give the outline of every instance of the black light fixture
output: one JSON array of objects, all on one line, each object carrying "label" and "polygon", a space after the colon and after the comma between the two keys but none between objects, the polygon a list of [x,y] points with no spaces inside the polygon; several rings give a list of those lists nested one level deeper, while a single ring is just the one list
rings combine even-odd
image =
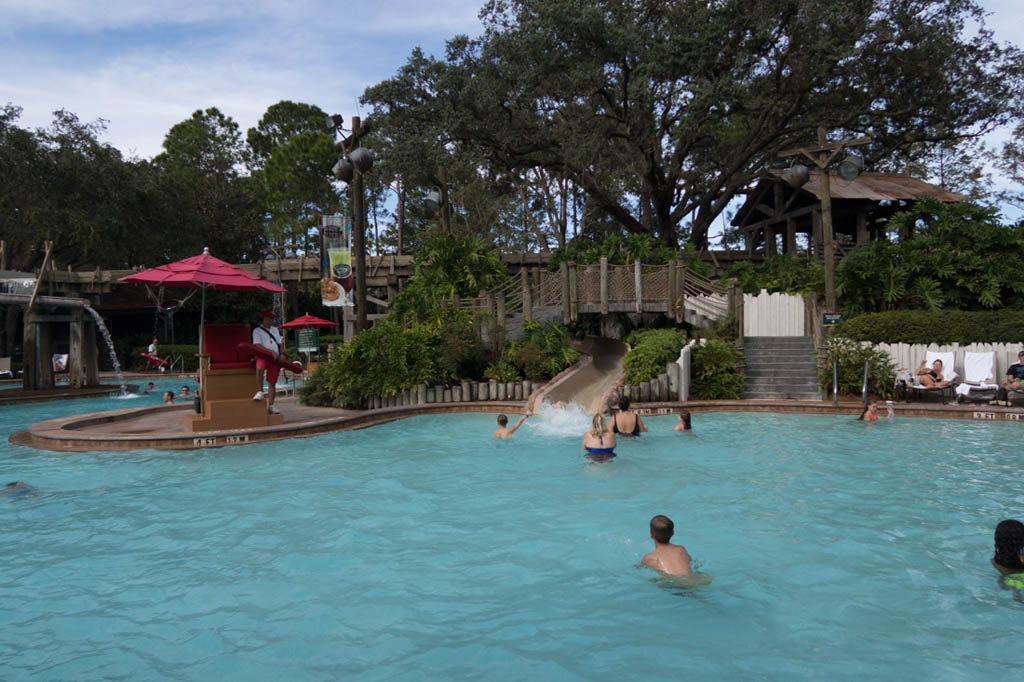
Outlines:
[{"label": "black light fixture", "polygon": [[347,183],[351,182],[354,172],[355,167],[349,159],[347,155],[342,155],[332,168],[332,173],[340,180]]},{"label": "black light fixture", "polygon": [[442,203],[442,196],[439,190],[435,188],[430,191],[424,201],[425,205],[431,213],[435,213],[440,210]]},{"label": "black light fixture", "polygon": [[343,122],[343,116],[336,114],[334,115],[330,115],[325,118],[325,127],[329,130],[336,131],[342,128]]},{"label": "black light fixture", "polygon": [[808,182],[809,178],[809,171],[808,167],[802,164],[795,164],[782,173],[782,178],[788,185],[794,189],[798,189]]},{"label": "black light fixture", "polygon": [[849,155],[838,165],[838,175],[844,180],[851,181],[857,178],[864,168],[864,161],[863,157],[856,155]]},{"label": "black light fixture", "polygon": [[362,173],[368,172],[374,166],[375,156],[372,150],[364,147],[358,147],[348,154],[349,161]]}]

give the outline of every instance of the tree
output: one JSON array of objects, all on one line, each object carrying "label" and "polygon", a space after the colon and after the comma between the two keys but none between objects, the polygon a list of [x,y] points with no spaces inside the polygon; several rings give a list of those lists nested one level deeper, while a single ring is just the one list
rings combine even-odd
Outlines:
[{"label": "tree", "polygon": [[164,140],[164,152],[154,158],[153,163],[163,173],[166,190],[162,199],[169,203],[163,213],[164,223],[160,228],[177,237],[195,253],[195,241],[200,240],[218,257],[229,262],[257,258],[261,255],[263,242],[258,199],[258,187],[251,178],[240,174],[248,155],[236,122],[215,108],[195,111],[190,118],[171,127]]},{"label": "tree", "polygon": [[857,248],[841,262],[838,269],[837,291],[844,308],[852,312],[878,312],[897,309],[944,309],[977,310],[1021,307],[1024,303],[1024,263],[1010,256],[1024,250],[1024,227],[1008,227],[998,223],[996,209],[966,202],[943,204],[934,200],[923,200],[890,219],[889,229],[909,236],[895,243],[877,241]]},{"label": "tree", "polygon": [[1024,211],[1024,122],[1018,124],[1014,131],[1012,139],[1005,144],[997,163],[998,168],[1012,184],[1009,188],[1002,190],[999,194],[999,199]]},{"label": "tree", "polygon": [[[486,32],[480,39],[452,38],[443,62],[415,52],[396,77],[367,90],[364,99],[389,116],[382,124],[394,140],[407,135],[426,135],[441,141],[445,150],[459,144],[483,156],[495,171],[519,173],[540,168],[580,185],[594,203],[631,232],[651,234],[667,245],[675,245],[682,219],[692,215],[691,240],[704,246],[710,224],[765,166],[777,165],[777,151],[809,142],[822,124],[840,134],[871,134],[875,143],[866,151],[869,164],[914,145],[980,135],[1007,120],[1010,104],[1021,97],[1024,60],[1019,49],[997,45],[983,25],[983,11],[974,0],[770,0],[766,3],[725,0],[703,3],[608,0],[491,0],[481,12]],[[983,27],[967,34],[967,23]]]},{"label": "tree", "polygon": [[284,100],[269,107],[257,125],[248,130],[249,162],[254,178],[262,189],[262,206],[267,222],[267,236],[273,244],[308,250],[314,246],[312,231],[319,215],[343,210],[343,199],[331,179],[331,168],[339,156],[325,123],[326,113],[317,106]]}]

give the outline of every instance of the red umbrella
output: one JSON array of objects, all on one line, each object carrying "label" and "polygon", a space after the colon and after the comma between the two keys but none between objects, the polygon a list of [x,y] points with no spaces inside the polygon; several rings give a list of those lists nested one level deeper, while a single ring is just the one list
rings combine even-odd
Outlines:
[{"label": "red umbrella", "polygon": [[163,286],[173,288],[201,289],[201,317],[199,349],[202,354],[202,333],[205,320],[205,295],[207,288],[232,291],[242,291],[283,293],[285,289],[210,255],[208,248],[204,248],[203,254],[120,278],[119,281],[138,284]]},{"label": "red umbrella", "polygon": [[337,323],[307,314],[303,316],[290,321],[284,324],[280,325],[279,329],[293,329],[316,328],[328,328],[337,326]]}]

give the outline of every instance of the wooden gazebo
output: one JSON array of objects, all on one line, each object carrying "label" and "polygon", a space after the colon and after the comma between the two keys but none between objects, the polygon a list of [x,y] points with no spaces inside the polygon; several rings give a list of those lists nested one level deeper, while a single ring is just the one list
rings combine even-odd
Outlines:
[{"label": "wooden gazebo", "polygon": [[[804,234],[810,255],[819,256],[823,250],[821,211],[821,177],[819,171],[811,171],[808,182],[796,189],[787,184],[782,170],[771,170],[759,181],[731,222],[742,234],[748,254],[762,253],[767,256],[783,253],[796,254],[798,250],[797,235]],[[866,172],[849,182],[833,174],[829,177],[832,201],[833,231],[840,251],[880,238],[890,217],[924,196],[948,203],[962,201],[968,198],[905,174]]]}]

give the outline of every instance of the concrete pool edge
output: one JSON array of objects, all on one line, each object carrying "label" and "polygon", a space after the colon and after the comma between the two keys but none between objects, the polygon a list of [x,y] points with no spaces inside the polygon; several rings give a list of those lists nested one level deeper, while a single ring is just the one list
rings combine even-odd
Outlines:
[{"label": "concrete pool edge", "polygon": [[[154,415],[167,419],[179,412],[191,409],[190,405],[150,406],[71,416],[42,421],[12,435],[9,442],[46,450],[64,452],[132,450],[139,449],[181,450],[239,445],[298,437],[308,437],[331,432],[365,428],[409,417],[450,413],[517,413],[526,408],[523,401],[486,401],[455,403],[435,403],[356,411],[337,408],[319,408],[319,416],[276,426],[194,434],[177,431],[133,433],[87,433],[85,429],[125,423]],[[671,416],[683,408],[693,412],[758,412],[843,415],[857,416],[861,408],[860,401],[845,401],[834,407],[832,402],[731,400],[727,401],[667,401],[635,404],[633,409],[645,416]],[[894,405],[897,418],[920,417],[1024,422],[1024,409],[988,406],[912,404]]]}]

